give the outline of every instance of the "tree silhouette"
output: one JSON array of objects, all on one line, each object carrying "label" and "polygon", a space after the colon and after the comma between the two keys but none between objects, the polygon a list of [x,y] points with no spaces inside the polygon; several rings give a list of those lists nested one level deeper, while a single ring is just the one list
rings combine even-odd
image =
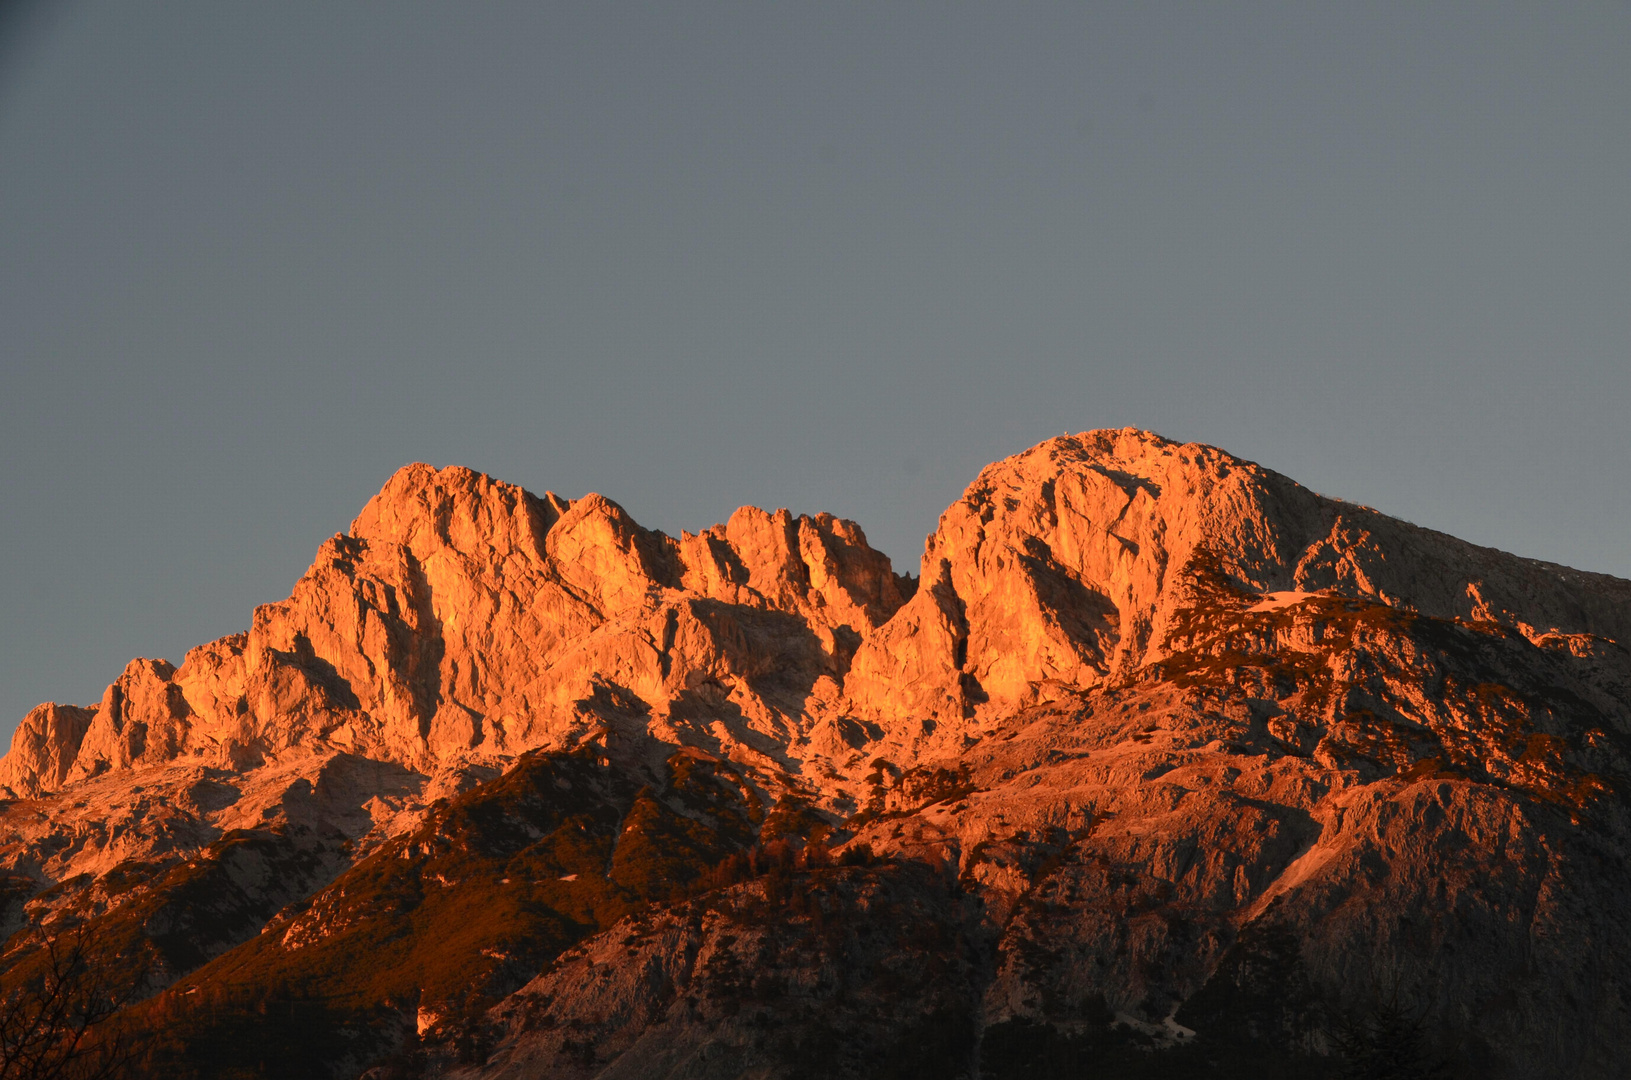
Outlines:
[{"label": "tree silhouette", "polygon": [[1448,1075],[1448,1064],[1431,1054],[1427,1044],[1426,1009],[1410,1009],[1402,1001],[1396,980],[1389,992],[1378,997],[1368,1010],[1357,1016],[1350,1015],[1336,1032],[1336,1042],[1345,1062],[1341,1076],[1346,1080],[1441,1080]]},{"label": "tree silhouette", "polygon": [[68,933],[47,939],[36,963],[0,997],[0,1080],[111,1080],[124,1074],[129,1055],[122,1038],[104,1024],[128,1002],[135,981],[115,975],[115,966],[101,962],[86,926]]}]

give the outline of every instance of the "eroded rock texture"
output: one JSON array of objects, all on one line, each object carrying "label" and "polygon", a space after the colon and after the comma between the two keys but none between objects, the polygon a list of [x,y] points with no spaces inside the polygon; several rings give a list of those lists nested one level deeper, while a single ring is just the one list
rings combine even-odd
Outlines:
[{"label": "eroded rock texture", "polygon": [[[1311,1076],[1353,1060],[1378,1009],[1415,1024],[1426,1054],[1469,1076],[1619,1076],[1631,1058],[1631,883],[1626,795],[1631,778],[1631,583],[1486,550],[1314,492],[1224,452],[1127,429],[1054,439],[984,470],[928,537],[919,577],[898,576],[852,522],[746,508],[696,537],[644,530],[609,499],[540,497],[460,468],[406,467],[330,542],[285,602],[256,609],[249,631],[192,649],[180,664],[134,660],[93,709],[44,705],[27,716],[0,768],[12,964],[58,919],[111,919],[130,950],[159,950],[149,1015],[199,1040],[159,1054],[167,1072],[234,1046],[187,1001],[251,1002],[255,986],[304,986],[340,1048],[317,1064],[342,1076],[392,1052],[391,1071],[440,1068],[487,1076],[905,1076],[929,1059],[943,1075],[1034,1076],[1038,1068],[1217,1069],[1267,1056]],[[358,943],[424,938],[459,945],[373,950],[367,1001],[341,1001]],[[206,871],[232,883],[224,908],[187,883]],[[175,925],[210,927],[199,949],[180,949]]]},{"label": "eroded rock texture", "polygon": [[594,494],[574,502],[533,495],[466,470],[415,465],[401,470],[358,516],[349,533],[328,540],[288,600],[256,609],[250,631],[192,649],[178,668],[156,660],[133,660],[80,731],[80,710],[48,706],[30,715],[3,766],[16,793],[33,793],[106,772],[186,760],[238,770],[318,752],[345,751],[428,771],[458,761],[500,759],[537,746],[568,746],[598,724],[595,702],[613,701],[647,715],[658,737],[715,742],[784,765],[804,702],[821,679],[841,680],[862,637],[890,618],[912,588],[851,522],[742,508],[724,525],[678,540],[639,527],[617,504]]}]

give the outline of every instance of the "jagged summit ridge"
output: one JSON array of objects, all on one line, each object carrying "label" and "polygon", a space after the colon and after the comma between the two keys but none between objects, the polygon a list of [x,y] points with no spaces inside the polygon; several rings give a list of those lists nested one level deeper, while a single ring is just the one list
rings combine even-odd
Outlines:
[{"label": "jagged summit ridge", "polygon": [[257,608],[249,630],[190,650],[178,669],[158,660],[134,660],[92,710],[44,705],[26,717],[0,770],[0,784],[30,795],[111,770],[193,759],[238,770],[301,752],[344,751],[421,768],[472,757],[502,759],[534,746],[565,745],[615,721],[635,719],[660,741],[736,749],[780,771],[851,753],[856,717],[911,754],[953,748],[990,719],[1068,688],[1081,691],[1126,677],[1166,657],[1203,580],[1222,579],[1245,594],[1361,596],[1435,617],[1492,621],[1538,637],[1625,640],[1631,629],[1631,584],[1488,550],[1311,492],[1283,476],[1215,449],[1128,429],[1059,437],[985,468],[927,538],[919,582],[897,575],[853,522],[742,507],[723,525],[677,539],[641,527],[615,502],[593,493],[575,501],[532,493],[461,467],[404,466],[361,511],[348,532],[327,540],[287,601]]},{"label": "jagged summit ridge", "polygon": [[[1392,986],[1469,1074],[1527,1080],[1622,1076],[1631,956],[1631,652],[1631,583],[1494,552],[1329,498],[1224,452],[1128,429],[1057,438],[984,469],[929,536],[919,578],[899,577],[852,522],[746,508],[696,536],[646,531],[609,499],[540,497],[465,469],[409,465],[319,555],[287,600],[257,609],[248,631],[191,650],[181,664],[134,660],[93,709],[46,705],[29,713],[0,772],[14,799],[0,801],[0,920],[12,927],[0,973],[36,954],[45,929],[85,918],[133,952],[160,956],[149,1030],[183,1033],[155,1075],[180,1075],[283,1009],[257,1011],[271,987],[305,985],[328,1006],[330,1049],[283,1074],[317,1075],[410,1029],[458,1076],[585,1075],[587,1059],[625,1076],[792,1075],[823,1045],[821,1075],[872,1076],[904,1045],[979,1056],[980,1075],[1022,1075],[1090,1042],[1195,1031],[1188,1060],[1327,1063],[1339,1017],[1364,1015],[1366,987]],[[498,1039],[485,1066],[452,1061],[464,1036]],[[930,1071],[973,1074],[973,1062],[945,1060]]]},{"label": "jagged summit ridge", "polygon": [[[858,526],[826,514],[808,517],[743,508],[722,525],[679,540],[639,527],[617,503],[595,494],[571,502],[548,493],[542,498],[463,468],[414,464],[399,471],[359,514],[350,531],[327,540],[287,601],[256,608],[250,630],[190,650],[179,669],[155,660],[134,660],[82,724],[84,711],[36,710],[24,723],[0,772],[0,782],[29,795],[107,771],[189,758],[240,770],[289,753],[337,749],[418,766],[471,753],[506,755],[580,734],[594,725],[593,703],[627,693],[646,703],[731,692],[723,684],[755,679],[775,663],[823,670],[843,667],[861,635],[888,618],[914,586],[868,545]],[[751,717],[768,721],[772,713],[745,684],[740,690]],[[748,633],[743,620],[781,632]]]},{"label": "jagged summit ridge", "polygon": [[[913,704],[940,714],[1005,711],[1055,684],[1089,688],[1167,656],[1177,615],[1194,604],[1197,578],[1216,573],[1248,593],[1319,593],[1368,598],[1433,617],[1495,621],[1530,634],[1592,635],[1623,642],[1631,632],[1631,583],[1481,548],[1362,507],[1318,496],[1283,476],[1209,446],[1175,443],[1132,428],[1056,438],[985,468],[928,539],[921,572],[928,588],[865,648],[856,663],[881,683],[897,682],[909,670],[918,686]],[[895,701],[890,685],[875,700],[857,688],[872,712],[883,716]]]}]

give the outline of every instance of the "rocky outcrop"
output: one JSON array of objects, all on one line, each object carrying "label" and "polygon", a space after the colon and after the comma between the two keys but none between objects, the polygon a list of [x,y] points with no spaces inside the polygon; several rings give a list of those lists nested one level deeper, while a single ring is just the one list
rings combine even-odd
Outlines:
[{"label": "rocky outcrop", "polygon": [[467,470],[413,465],[400,471],[358,516],[349,533],[328,540],[288,600],[256,609],[250,631],[193,649],[177,669],[163,661],[135,660],[107,692],[87,733],[32,717],[13,771],[32,792],[117,770],[184,760],[239,770],[306,753],[351,752],[428,770],[466,758],[503,758],[540,745],[564,745],[603,722],[596,702],[618,701],[670,732],[693,727],[713,741],[787,742],[802,698],[822,675],[841,677],[862,637],[889,618],[912,590],[854,524],[825,514],[812,518],[743,508],[724,525],[678,540],[641,528],[617,504],[594,494],[571,503],[549,494],[542,498]]},{"label": "rocky outcrop", "polygon": [[[135,660],[109,689],[77,748],[72,724],[30,728],[14,771],[43,791],[108,770],[186,760],[239,769],[301,753],[346,751],[428,770],[461,759],[503,760],[532,747],[570,744],[607,721],[607,701],[640,716],[658,739],[736,750],[781,771],[848,751],[835,730],[848,717],[885,727],[914,754],[953,748],[987,723],[1066,688],[1085,690],[1127,678],[1177,649],[1198,587],[1218,579],[1249,595],[1362,597],[1434,617],[1492,621],[1530,635],[1625,640],[1631,625],[1631,584],[1490,551],[1313,493],[1279,475],[1216,450],[1128,430],[1058,438],[985,469],[928,540],[918,581],[896,575],[852,522],[743,508],[724,525],[676,539],[640,527],[616,503],[594,494],[575,501],[531,494],[464,469],[410,465],[393,477],[344,534],[329,540],[287,601],[258,608],[249,631],[191,650],[177,669],[162,661]],[[22,762],[70,761],[67,771]]]},{"label": "rocky outcrop", "polygon": [[499,1080],[547,1077],[832,1076],[969,1076],[975,1055],[981,942],[959,896],[928,868],[910,863],[885,869],[833,868],[798,875],[796,896],[772,882],[754,882],[621,924],[567,952],[496,1011],[501,1047],[477,1075]]},{"label": "rocky outcrop", "polygon": [[[200,861],[242,829],[272,845],[255,858],[300,866],[319,899],[275,919],[313,970],[299,975],[268,935],[198,975],[198,992],[230,986],[231,960],[296,984],[382,942],[414,938],[414,959],[371,958],[382,1000],[412,997],[428,1038],[495,1040],[490,1066],[463,1060],[469,1075],[799,1075],[813,1048],[838,1044],[823,1075],[881,1075],[893,1028],[871,1022],[895,994],[912,1031],[976,1030],[956,1059],[991,1076],[1029,1075],[1080,1053],[1176,1053],[1196,1073],[1234,1061],[1323,1062],[1382,998],[1429,1019],[1433,1051],[1485,1076],[1615,1076],[1631,1051],[1619,1019],[1631,994],[1631,927],[1617,900],[1631,885],[1631,583],[1480,548],[1335,499],[1217,450],[1128,429],[1057,438],[986,468],[928,537],[919,578],[898,576],[852,522],[746,508],[698,535],[651,532],[606,498],[538,496],[460,468],[405,467],[319,555],[287,600],[257,609],[248,631],[191,650],[180,665],[134,660],[93,709],[42,705],[20,727],[0,779],[20,801],[0,808],[0,857],[29,883],[82,882],[29,900],[37,914],[118,907],[86,882],[148,859]],[[735,969],[751,961],[776,1000],[748,1005]],[[933,956],[954,982],[920,978]],[[480,1011],[536,975],[527,992]],[[367,924],[386,903],[391,930]]]},{"label": "rocky outcrop", "polygon": [[20,723],[14,734],[10,751],[0,762],[0,785],[18,796],[31,797],[60,788],[68,779],[97,710],[47,703],[34,708]]},{"label": "rocky outcrop", "polygon": [[[1150,1053],[1166,1055],[1171,1075],[1227,1075],[1262,1066],[1284,1075],[1326,1075],[1340,1040],[1389,1007],[1417,1026],[1423,1069],[1437,1056],[1467,1075],[1521,1077],[1616,1076],[1630,1048],[1616,1020],[1631,985],[1631,920],[1618,900],[1631,886],[1623,855],[1631,841],[1631,744],[1619,646],[1527,636],[1490,622],[1431,618],[1371,600],[1319,594],[1284,604],[1220,589],[1175,615],[1171,649],[1134,679],[1014,710],[963,750],[903,767],[880,756],[869,761],[870,805],[845,823],[844,850],[925,873],[918,895],[898,901],[899,930],[855,951],[844,936],[871,913],[835,914],[834,900],[860,869],[816,869],[782,889],[784,911],[765,912],[774,885],[727,888],[691,908],[629,921],[584,942],[490,1014],[499,1031],[490,1063],[455,1076],[734,1076],[750,1066],[769,1076],[803,1076],[813,1047],[829,1052],[821,1075],[878,1077],[924,1017],[952,1008],[944,1037],[978,1031],[981,1076],[1056,1075],[1091,1061],[1108,1075],[1149,1075]],[[869,997],[877,968],[923,969],[925,940],[942,967],[974,954],[989,958],[934,990],[978,989],[974,1005],[897,977],[887,1006]],[[892,1034],[867,1030],[865,1017],[894,1006],[902,1022]],[[735,948],[739,969],[705,961]],[[751,970],[750,993],[731,972]]]},{"label": "rocky outcrop", "polygon": [[1197,584],[1219,579],[1250,595],[1327,593],[1366,599],[1435,617],[1494,621],[1538,638],[1548,633],[1631,640],[1631,583],[1480,548],[1352,504],[1320,497],[1283,476],[1210,447],[1175,443],[1131,428],[1057,438],[986,468],[941,519],[923,557],[923,581],[938,586],[863,645],[847,688],[861,713],[880,718],[922,712],[943,721],[1000,716],[1045,697],[1052,686],[1089,688],[1113,682],[1169,655],[1182,632],[1181,613],[1195,605]]}]

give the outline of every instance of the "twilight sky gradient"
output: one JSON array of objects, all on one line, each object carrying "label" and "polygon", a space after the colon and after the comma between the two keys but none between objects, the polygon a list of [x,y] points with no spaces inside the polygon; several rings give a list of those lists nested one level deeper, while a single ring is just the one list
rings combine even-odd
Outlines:
[{"label": "twilight sky gradient", "polygon": [[924,534],[982,465],[1061,431],[1132,424],[1225,447],[1328,493],[1517,553],[1631,577],[1631,3],[1123,5],[210,3],[71,2],[0,8],[0,738],[37,701],[93,702],[133,655],[166,656],[248,625],[252,605],[283,598],[315,552],[403,462],[462,463],[541,492],[609,494],[649,527],[698,529],[746,502],[854,517],[897,563],[915,567]]}]

